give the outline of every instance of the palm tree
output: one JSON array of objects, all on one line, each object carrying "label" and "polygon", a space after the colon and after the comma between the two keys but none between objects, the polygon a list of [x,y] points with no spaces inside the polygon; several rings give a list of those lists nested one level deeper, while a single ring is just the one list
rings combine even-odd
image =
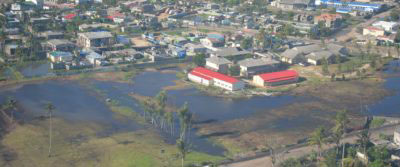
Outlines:
[{"label": "palm tree", "polygon": [[5,109],[10,109],[11,111],[11,123],[13,123],[14,117],[14,112],[16,109],[16,100],[14,99],[9,97],[8,99],[7,97],[7,103],[6,101]]},{"label": "palm tree", "polygon": [[52,114],[55,108],[53,104],[52,103],[48,103],[46,106],[47,112],[49,116],[49,142],[48,157],[51,157],[52,140]]},{"label": "palm tree", "polygon": [[[360,134],[357,135],[357,136],[359,139],[357,141],[359,144],[361,148],[364,155],[366,156],[368,145],[370,142],[370,135],[368,127],[367,129],[362,130]],[[368,164],[368,160],[367,158],[367,162]]]},{"label": "palm tree", "polygon": [[[349,121],[347,114],[347,110],[343,110],[339,112],[338,112],[335,118],[335,122],[336,124],[334,128],[333,127],[334,137],[336,139],[335,143],[337,144],[337,149],[340,142],[340,141],[342,138],[346,133],[347,123],[348,125]],[[344,164],[343,163],[345,149],[345,145],[346,144],[342,143],[342,167],[343,167]],[[337,152],[338,154],[338,149]]]},{"label": "palm tree", "polygon": [[173,137],[174,134],[174,120],[173,113],[171,112],[166,112],[165,117],[167,123],[170,127],[170,132]]},{"label": "palm tree", "polygon": [[325,128],[321,126],[322,127],[317,128],[312,134],[311,137],[308,142],[309,145],[316,145],[318,149],[318,156],[321,157],[322,155],[322,148],[323,144],[325,144],[327,137],[326,133]]},{"label": "palm tree", "polygon": [[185,103],[182,108],[178,111],[178,115],[180,122],[180,138],[183,139],[185,138],[186,132],[188,129],[188,119],[190,118],[187,118],[188,116],[189,111],[187,105],[187,103]]},{"label": "palm tree", "polygon": [[181,163],[182,167],[184,167],[184,160],[186,156],[186,155],[188,152],[188,147],[186,142],[181,138],[179,139],[178,139],[176,143],[177,145],[177,147],[179,151],[181,159]]}]

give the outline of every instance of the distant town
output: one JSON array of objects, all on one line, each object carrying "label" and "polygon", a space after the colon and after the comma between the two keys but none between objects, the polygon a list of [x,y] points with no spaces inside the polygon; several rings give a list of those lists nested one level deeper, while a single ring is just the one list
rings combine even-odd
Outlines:
[{"label": "distant town", "polygon": [[[166,141],[173,139],[178,148],[176,160],[165,160],[158,155],[145,154],[156,159],[144,162],[136,160],[129,165],[121,160],[120,164],[103,160],[99,164],[83,163],[85,166],[235,166],[240,167],[273,166],[327,166],[356,167],[360,161],[360,166],[399,166],[399,129],[390,129],[377,138],[379,131],[372,128],[394,128],[399,122],[396,113],[386,113],[376,107],[368,108],[388,96],[394,81],[389,78],[399,78],[398,70],[400,54],[400,6],[398,0],[211,0],[207,1],[191,0],[3,0],[0,4],[0,86],[7,92],[11,86],[37,84],[57,85],[56,81],[72,83],[89,91],[109,109],[121,117],[130,118],[144,127],[160,131],[156,134],[170,133],[169,137],[161,136]],[[224,110],[240,109],[248,112],[227,117],[213,118],[209,115],[205,116],[197,111],[193,116],[189,110],[202,109],[205,105],[190,108],[191,104],[202,100],[193,100],[189,95],[181,108],[175,105],[182,105],[178,98],[188,95],[180,91],[193,89],[204,93],[204,98],[231,99],[233,104],[242,103],[247,107],[229,107]],[[23,126],[19,121],[14,122],[14,111],[27,110],[53,98],[30,102],[28,95],[18,98],[17,93],[0,93],[0,101],[5,101],[1,111],[4,117],[5,135]],[[191,146],[189,133],[195,129],[196,140],[204,139],[225,149],[225,155],[212,156],[203,150],[186,148]],[[290,133],[278,128],[261,132],[261,128],[278,126],[284,118],[293,123],[296,114],[312,115],[317,124],[309,126],[312,120],[302,119],[288,131],[307,125],[301,129],[304,133]],[[285,100],[288,104],[268,100],[281,98],[302,96],[298,101]],[[276,146],[266,145],[262,134],[278,140]],[[140,109],[129,108],[130,103],[125,103],[121,96],[135,101],[135,108],[141,105]],[[107,94],[105,90],[118,87],[123,94]],[[57,166],[56,161],[49,163],[35,162],[36,166]],[[304,149],[304,154],[292,154],[284,150]],[[45,109],[51,112],[58,108],[50,102]],[[51,125],[48,156],[51,157],[52,129]],[[377,156],[386,154],[378,151],[390,151],[391,158]],[[12,166],[26,166],[25,161],[15,162]],[[307,144],[316,146],[318,152],[311,152]],[[189,150],[200,153],[188,158]],[[286,154],[292,156],[278,161],[278,157]],[[258,98],[267,98],[260,102],[248,102]],[[363,141],[375,134],[373,142]],[[263,104],[257,109],[247,105]],[[180,128],[174,136],[174,124]],[[314,158],[300,158],[314,153]],[[173,79],[164,80],[169,74],[173,74]],[[201,165],[197,162],[208,160],[212,161]],[[114,83],[131,84],[125,87]],[[319,116],[311,111],[325,113]],[[217,110],[218,106],[204,110]],[[169,102],[171,96],[179,97]],[[379,150],[383,144],[387,150]],[[157,95],[148,92],[159,91]],[[78,163],[70,166],[83,166]],[[360,136],[358,140],[352,139],[356,136]],[[39,90],[34,88],[26,92]],[[69,107],[76,104],[68,103]]]}]

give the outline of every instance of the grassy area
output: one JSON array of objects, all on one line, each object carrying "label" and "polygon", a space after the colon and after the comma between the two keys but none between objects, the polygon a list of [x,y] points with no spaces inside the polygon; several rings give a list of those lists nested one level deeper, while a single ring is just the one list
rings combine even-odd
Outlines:
[{"label": "grassy area", "polygon": [[387,121],[383,118],[373,118],[372,123],[371,121],[371,126],[372,128],[376,128],[381,126]]},{"label": "grassy area", "polygon": [[[138,167],[171,166],[179,166],[180,163],[175,146],[166,144],[162,141],[160,136],[154,130],[141,130],[137,131],[111,134],[106,137],[97,137],[97,132],[101,131],[103,127],[96,124],[86,123],[73,123],[67,122],[60,119],[54,119],[53,143],[52,156],[48,158],[48,125],[46,120],[18,126],[11,132],[4,137],[2,143],[5,148],[13,153],[14,157],[6,163],[12,166],[38,166],[42,167],[53,166],[61,167],[68,166],[96,166],[119,167],[138,166]],[[212,162],[221,160],[221,157],[210,156],[202,153],[193,152],[187,155],[186,164],[208,161]],[[0,162],[3,167],[6,162]],[[164,149],[164,153],[160,152]]]},{"label": "grassy area", "polygon": [[115,113],[114,117],[121,121],[124,120],[128,119],[133,120],[137,123],[144,125],[146,124],[146,122],[144,118],[138,113],[133,110],[132,108],[125,106],[121,105],[118,101],[114,100],[110,100],[112,101],[106,103],[107,105],[113,113]]}]

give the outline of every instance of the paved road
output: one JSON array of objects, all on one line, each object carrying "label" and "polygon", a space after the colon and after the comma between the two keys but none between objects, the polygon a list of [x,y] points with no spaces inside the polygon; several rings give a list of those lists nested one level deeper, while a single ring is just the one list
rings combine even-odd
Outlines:
[{"label": "paved road", "polygon": [[[223,165],[220,167],[272,167],[271,163],[271,159],[270,156],[265,156],[258,158],[249,160],[230,164]],[[296,148],[288,151],[285,153],[279,153],[277,157],[279,157],[278,159],[278,163],[283,161],[289,158],[298,158],[311,153],[313,150],[317,150],[316,147],[312,146],[304,146],[302,147]],[[379,138],[379,134],[384,134],[389,135],[393,134],[394,130],[399,128],[399,124],[395,124],[395,125],[386,126],[381,128],[371,130],[371,139],[377,139]],[[355,143],[357,139],[357,133],[352,133],[352,134],[345,137],[343,141],[347,143]],[[335,146],[334,144],[324,145],[323,149],[327,149],[332,148]]]}]

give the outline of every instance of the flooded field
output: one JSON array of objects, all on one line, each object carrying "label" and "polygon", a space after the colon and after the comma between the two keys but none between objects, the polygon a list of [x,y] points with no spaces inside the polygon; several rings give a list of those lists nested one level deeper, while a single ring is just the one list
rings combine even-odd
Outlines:
[{"label": "flooded field", "polygon": [[[320,125],[328,126],[332,125],[331,120],[337,110],[349,107],[352,111],[352,119],[357,120],[363,113],[358,113],[358,107],[351,108],[350,106],[359,106],[359,101],[347,100],[343,97],[354,98],[349,95],[345,95],[340,88],[346,84],[358,86],[366,86],[353,91],[372,100],[378,99],[385,94],[385,89],[373,81],[364,82],[358,81],[335,83],[326,85],[310,90],[304,91],[310,94],[298,95],[262,96],[240,99],[233,99],[209,96],[193,87],[167,91],[168,97],[168,105],[180,108],[186,101],[189,105],[189,110],[194,113],[194,126],[190,140],[194,151],[215,155],[224,155],[224,153],[235,153],[255,149],[264,141],[258,140],[264,135],[274,136],[279,139],[286,139],[284,144],[295,143],[303,139],[315,128]],[[143,140],[140,134],[147,136],[159,136],[163,147],[173,147],[176,137],[154,129],[150,126],[136,120],[129,120],[111,110],[105,99],[117,100],[121,106],[128,108],[139,115],[143,115],[143,110],[139,102],[129,95],[133,93],[143,96],[154,96],[165,87],[176,85],[177,75],[171,71],[167,73],[146,71],[136,76],[132,83],[125,83],[109,81],[102,81],[91,79],[72,81],[50,81],[0,88],[0,101],[4,101],[8,97],[14,97],[18,102],[18,112],[15,116],[24,124],[16,128],[16,133],[29,126],[44,128],[43,121],[37,119],[46,115],[45,104],[49,102],[53,103],[57,110],[54,115],[60,121],[60,125],[74,127],[74,131],[81,126],[90,129],[90,138],[97,141],[100,136],[106,139],[122,135],[132,135],[138,139]],[[389,77],[382,86],[394,93],[377,102],[369,103],[365,102],[368,107],[368,113],[373,115],[394,116],[400,116],[398,109],[400,104],[400,77]],[[326,88],[338,89],[333,93],[322,96],[314,93],[328,91]],[[10,147],[9,141],[14,132],[10,132],[2,144]],[[393,70],[396,64],[392,63],[387,73],[400,73]],[[89,132],[75,132],[82,135]],[[25,73],[21,72],[25,75],[36,75]],[[147,156],[153,154],[148,152]]]}]

